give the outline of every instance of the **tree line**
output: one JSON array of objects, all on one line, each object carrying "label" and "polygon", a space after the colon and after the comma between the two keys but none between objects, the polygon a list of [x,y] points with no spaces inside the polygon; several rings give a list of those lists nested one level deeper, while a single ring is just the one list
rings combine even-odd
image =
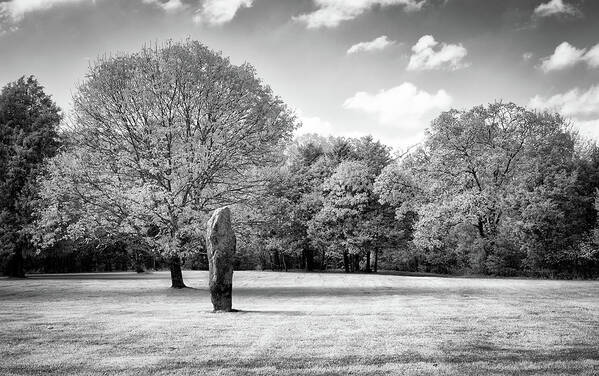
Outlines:
[{"label": "tree line", "polygon": [[535,112],[508,102],[444,112],[429,125],[423,142],[408,153],[395,156],[390,148],[370,137],[356,138],[305,136],[292,139],[293,131],[300,125],[290,109],[257,76],[251,64],[233,65],[228,59],[197,42],[188,40],[144,47],[137,52],[98,59],[75,91],[72,111],[67,119],[34,77],[23,77],[5,86],[0,95],[0,263],[6,275],[23,276],[25,271],[69,271],[170,269],[173,287],[185,287],[180,268],[206,269],[204,226],[210,212],[219,206],[230,205],[238,237],[237,268],[328,270],[375,272],[381,269],[458,274],[525,275],[552,277],[596,277],[599,273],[599,240],[597,230],[597,188],[599,184],[599,150],[595,143],[579,137],[563,118],[555,114]]},{"label": "tree line", "polygon": [[590,278],[598,275],[599,259],[597,236],[597,189],[599,182],[599,150],[596,144],[577,135],[563,118],[555,114],[534,112],[510,103],[496,103],[467,110],[452,110],[442,114],[432,122],[421,145],[403,155],[393,157],[389,149],[368,137],[357,139],[306,137],[294,141],[284,165],[278,168],[268,187],[268,198],[262,201],[256,215],[258,225],[253,232],[252,247],[296,256],[294,267],[302,265],[309,271],[317,261],[318,267],[368,272],[380,268],[396,270],[459,274],[483,274],[507,276],[529,275],[547,277]]}]

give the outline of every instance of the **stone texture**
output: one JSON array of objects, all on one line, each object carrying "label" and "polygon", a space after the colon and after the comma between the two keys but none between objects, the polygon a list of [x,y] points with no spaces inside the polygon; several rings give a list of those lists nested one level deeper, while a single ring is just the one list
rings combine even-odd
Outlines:
[{"label": "stone texture", "polygon": [[233,267],[233,259],[236,247],[236,239],[231,224],[231,217],[229,207],[224,207],[216,210],[208,221],[206,238],[207,246],[207,253],[209,264],[209,285],[212,303],[215,311],[232,311],[232,289]]}]

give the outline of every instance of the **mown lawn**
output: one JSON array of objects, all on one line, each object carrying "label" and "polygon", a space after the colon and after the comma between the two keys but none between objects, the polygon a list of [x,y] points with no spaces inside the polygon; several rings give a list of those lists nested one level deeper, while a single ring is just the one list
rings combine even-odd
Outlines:
[{"label": "mown lawn", "polygon": [[555,281],[328,274],[253,272],[235,272],[233,305],[241,312],[212,314],[205,272],[184,272],[185,281],[194,289],[171,290],[168,272],[139,275],[131,273],[38,276],[23,280],[0,279],[0,375],[320,375],[599,375],[599,281]]}]

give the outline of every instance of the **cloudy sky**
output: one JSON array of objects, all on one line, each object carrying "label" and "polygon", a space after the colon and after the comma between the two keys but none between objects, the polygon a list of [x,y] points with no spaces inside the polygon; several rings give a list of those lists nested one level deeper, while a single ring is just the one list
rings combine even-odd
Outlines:
[{"label": "cloudy sky", "polygon": [[462,109],[499,100],[510,101],[533,108],[549,108],[564,114],[583,133],[599,138],[599,1],[592,0],[0,0],[0,86],[28,74],[35,75],[65,111],[69,111],[71,94],[96,56],[137,50],[145,43],[191,37],[230,57],[234,63],[250,62],[256,67],[260,76],[298,113],[304,124],[299,133],[312,132],[345,136],[372,135],[393,147],[404,148],[419,141],[427,124],[442,111],[453,107]]}]

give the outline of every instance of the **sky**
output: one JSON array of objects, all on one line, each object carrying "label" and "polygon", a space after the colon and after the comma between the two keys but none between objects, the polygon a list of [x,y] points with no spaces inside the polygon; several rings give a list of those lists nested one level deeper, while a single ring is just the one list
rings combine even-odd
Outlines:
[{"label": "sky", "polygon": [[474,106],[498,101],[511,102],[533,109],[557,111],[564,116],[584,135],[599,139],[599,1],[592,0],[0,0],[0,86],[25,75],[35,75],[66,114],[71,109],[71,97],[95,58],[140,50],[143,45],[192,38],[229,57],[234,64],[248,62],[254,65],[261,79],[296,112],[303,125],[297,132],[352,137],[369,135],[401,151],[421,141],[426,127],[440,112],[453,108],[466,110]]}]

